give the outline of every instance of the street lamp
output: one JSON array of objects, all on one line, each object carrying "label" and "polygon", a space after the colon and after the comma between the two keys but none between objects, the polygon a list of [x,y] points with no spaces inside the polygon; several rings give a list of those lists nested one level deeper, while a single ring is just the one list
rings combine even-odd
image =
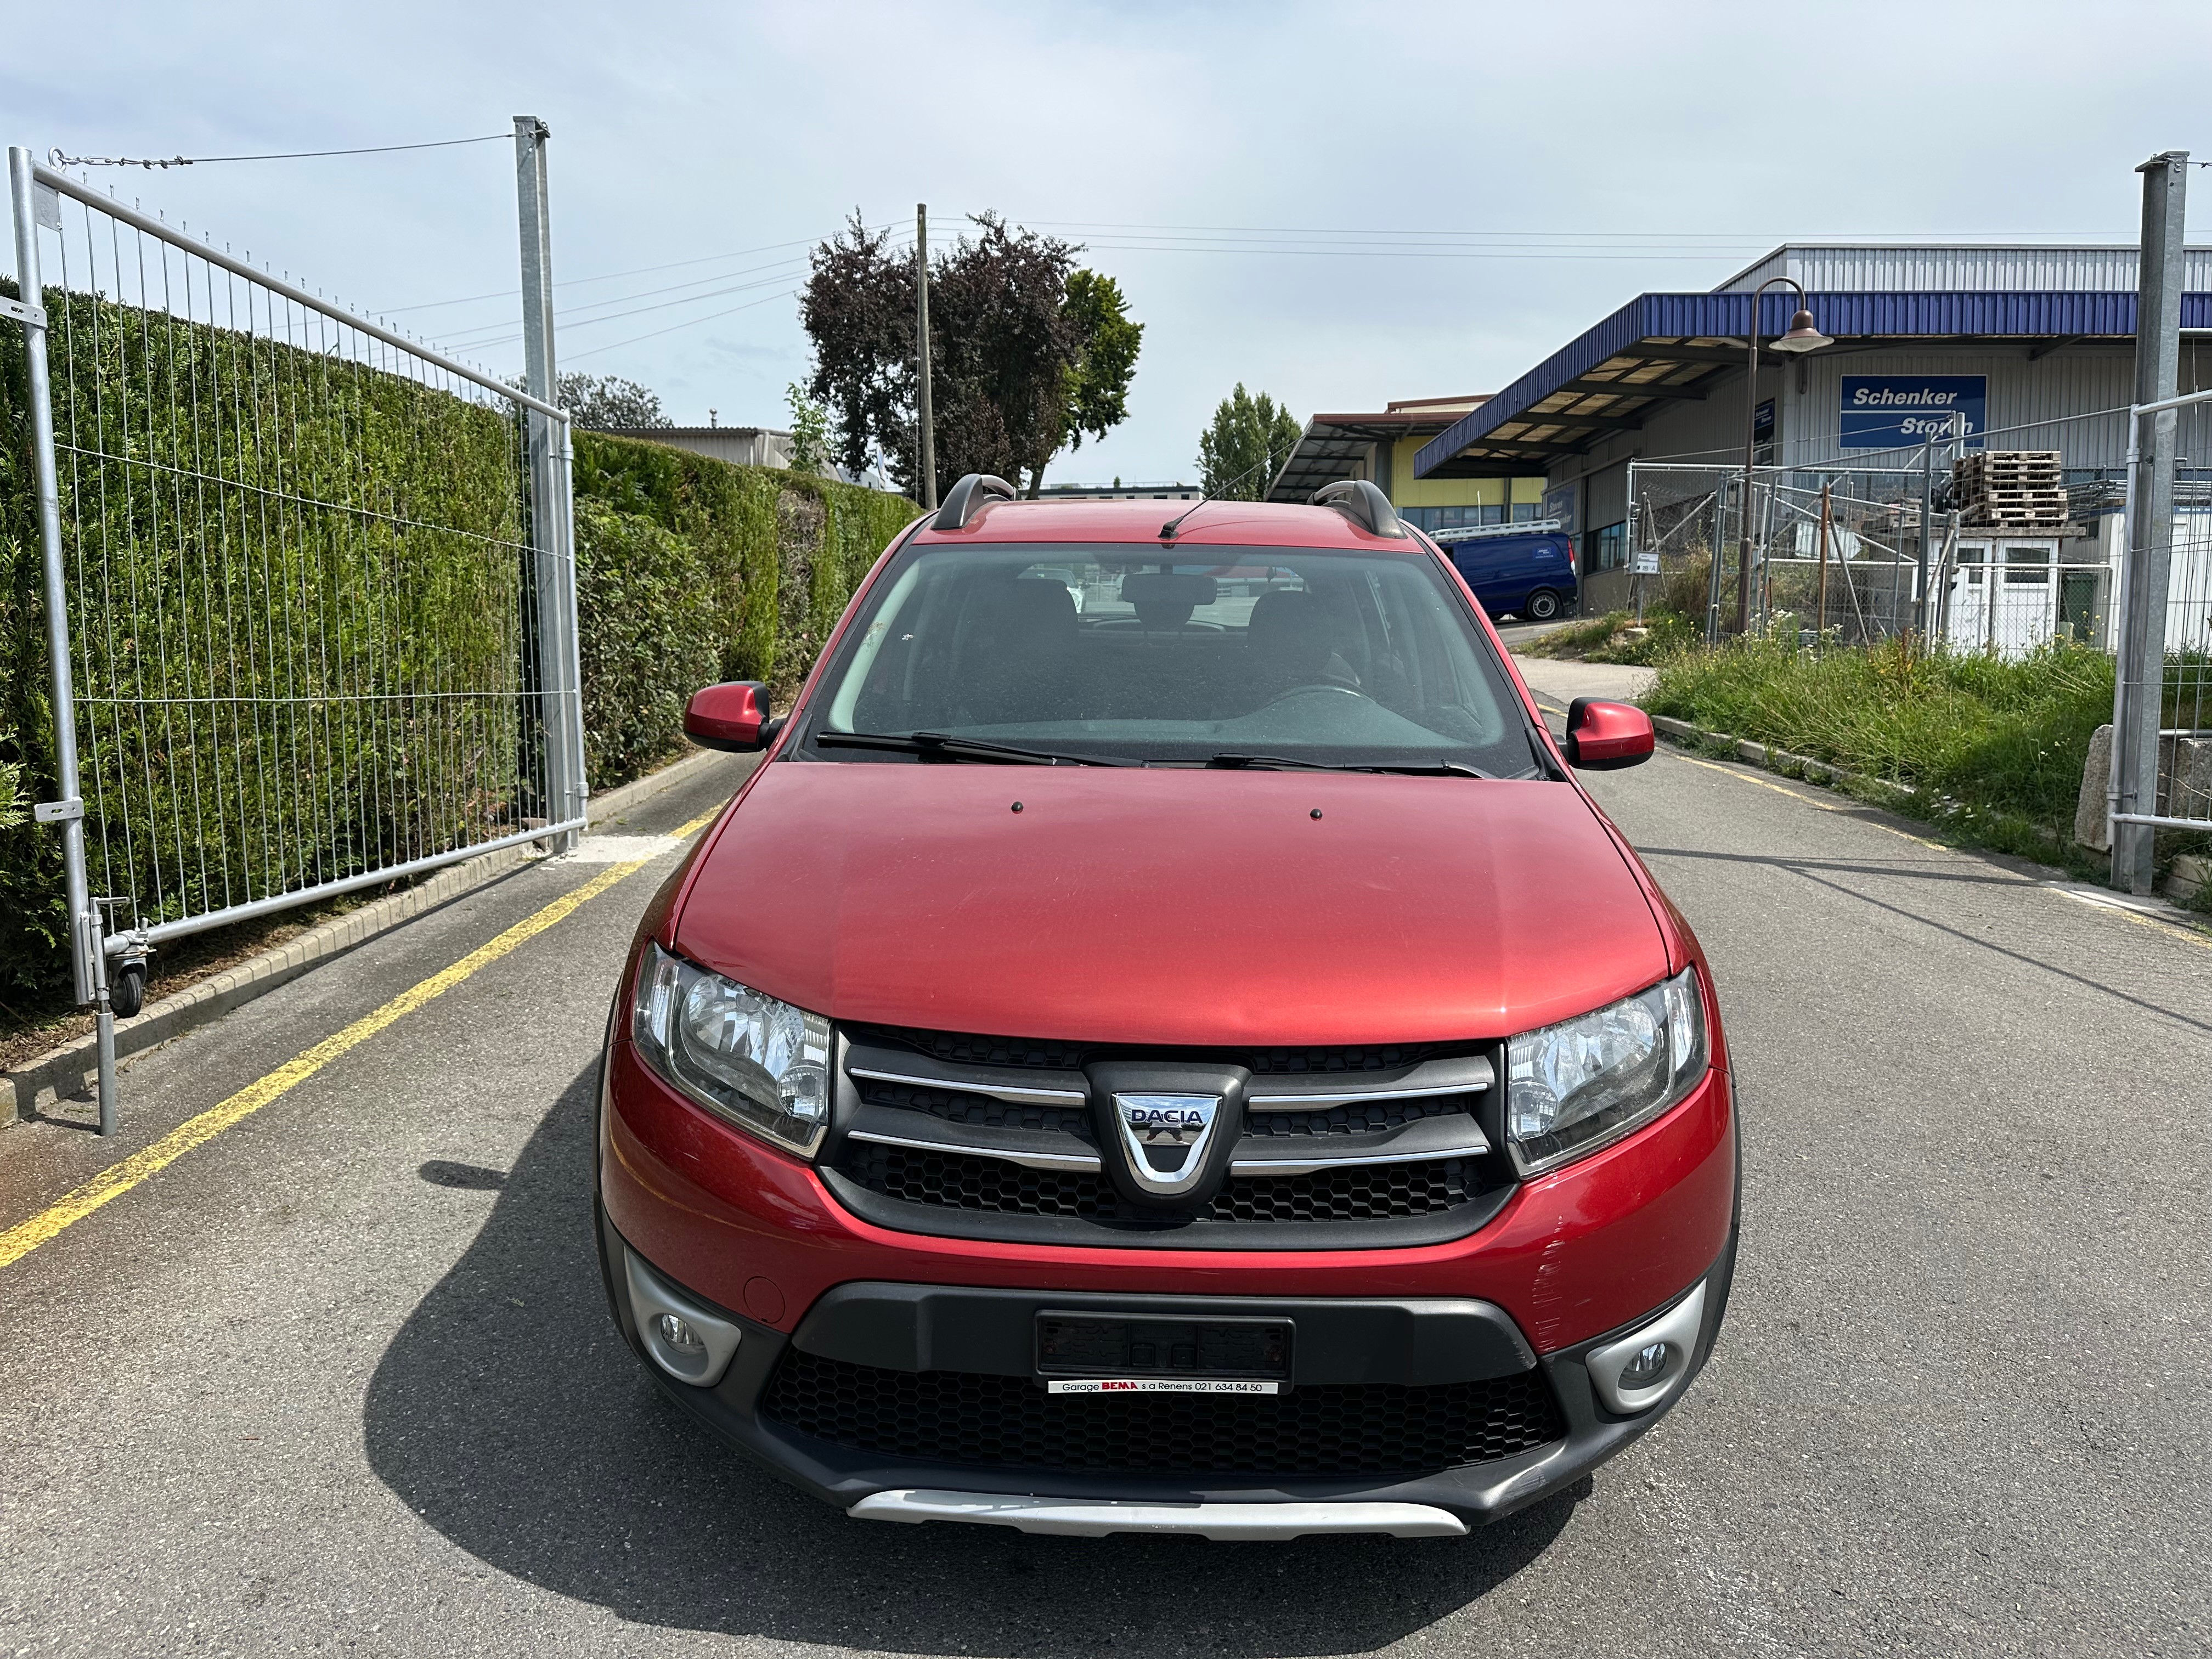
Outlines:
[{"label": "street lamp", "polygon": [[1759,349],[1759,301],[1767,289],[1781,283],[1796,289],[1801,304],[1785,333],[1772,343],[1772,350],[1792,356],[1812,352],[1833,343],[1816,327],[1803,287],[1792,277],[1778,276],[1769,279],[1753,293],[1749,331],[1743,486],[1739,530],[1739,588],[1735,630],[1740,635],[1747,630],[1752,534],[1753,486],[1755,455],[1756,383]]}]

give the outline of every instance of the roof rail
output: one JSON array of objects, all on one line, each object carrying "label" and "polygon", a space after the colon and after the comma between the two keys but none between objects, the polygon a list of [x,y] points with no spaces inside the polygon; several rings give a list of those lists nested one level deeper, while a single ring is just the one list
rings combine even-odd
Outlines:
[{"label": "roof rail", "polygon": [[1312,504],[1333,507],[1377,537],[1402,538],[1406,533],[1389,500],[1375,483],[1364,479],[1343,479],[1328,483],[1315,492],[1310,500]]},{"label": "roof rail", "polygon": [[992,475],[968,474],[960,478],[948,493],[930,526],[938,532],[964,529],[989,499],[1014,500],[1018,495],[1014,487],[1002,479]]}]

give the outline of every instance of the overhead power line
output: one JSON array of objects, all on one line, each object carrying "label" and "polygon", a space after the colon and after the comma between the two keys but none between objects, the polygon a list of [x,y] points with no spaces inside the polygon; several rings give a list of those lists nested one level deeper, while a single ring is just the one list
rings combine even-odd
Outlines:
[{"label": "overhead power line", "polygon": [[[650,274],[703,263],[714,263],[794,246],[816,246],[830,239],[818,236],[798,239],[756,247],[580,278],[561,279],[555,283],[556,291],[638,275]],[[380,314],[390,316],[410,312],[495,299],[513,299],[518,292],[512,287],[471,296],[386,308]]]},{"label": "overhead power line", "polygon": [[307,152],[276,153],[261,155],[156,158],[132,158],[65,155],[58,147],[50,150],[50,163],[56,167],[136,167],[150,169],[215,163],[302,159],[387,153],[466,145],[512,138],[512,131],[466,138]]},{"label": "overhead power line", "polygon": [[574,361],[712,320],[780,299],[795,297],[799,290],[794,289],[780,295],[773,295],[700,318],[694,319],[645,334],[588,349],[585,351],[568,355],[567,361]]},{"label": "overhead power line", "polygon": [[[701,254],[696,258],[672,258],[665,265],[635,265],[629,270],[609,270],[597,276],[567,276],[552,288],[585,288],[592,283],[610,283],[621,276],[647,276],[664,270],[680,270],[685,265],[714,265],[729,258],[749,258],[754,254],[771,254],[782,248],[817,248],[830,237],[795,237],[790,241],[768,241],[755,248],[738,248],[725,254]],[[514,288],[497,288],[482,295],[462,295],[459,299],[427,299],[413,305],[387,305],[380,316],[402,316],[409,312],[431,312],[444,305],[471,305],[484,299],[516,299]],[[890,230],[890,226],[868,226],[871,231]],[[703,276],[698,281],[722,281],[717,276]],[[690,288],[691,283],[677,283],[674,288]],[[649,288],[643,292],[673,292]],[[636,295],[626,295],[623,299],[640,299]]]},{"label": "overhead power line", "polygon": [[[589,313],[673,289],[650,290],[579,308],[576,312],[556,312],[556,328],[562,331],[656,310],[676,307],[787,281],[796,261],[787,260],[703,280],[726,284],[699,293],[592,317]],[[473,336],[511,330],[513,317],[475,329],[463,331],[450,337],[453,344],[473,344]],[[733,283],[730,278],[758,276],[763,272],[777,273],[751,283]],[[675,285],[679,288],[697,287],[696,283]]]}]

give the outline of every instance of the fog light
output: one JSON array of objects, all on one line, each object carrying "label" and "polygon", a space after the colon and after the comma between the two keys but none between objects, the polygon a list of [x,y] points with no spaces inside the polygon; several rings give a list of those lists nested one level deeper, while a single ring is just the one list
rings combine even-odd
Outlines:
[{"label": "fog light", "polygon": [[1701,1282],[1663,1314],[1617,1340],[1590,1349],[1583,1360],[1600,1403],[1617,1415],[1632,1416],[1653,1408],[1676,1391],[1686,1377],[1703,1325],[1706,1287]]},{"label": "fog light", "polygon": [[625,1276],[636,1328],[648,1359],[665,1374],[691,1386],[707,1388],[720,1382],[741,1343],[740,1327],[703,1306],[649,1269],[635,1253],[625,1251]]},{"label": "fog light", "polygon": [[693,1327],[680,1316],[672,1313],[663,1313],[658,1317],[657,1328],[661,1342],[680,1354],[704,1356],[706,1345]]},{"label": "fog light", "polygon": [[1662,1380],[1674,1351],[1672,1345],[1665,1340],[1644,1345],[1623,1366],[1619,1376],[1620,1385],[1626,1389],[1637,1389],[1651,1386]]}]

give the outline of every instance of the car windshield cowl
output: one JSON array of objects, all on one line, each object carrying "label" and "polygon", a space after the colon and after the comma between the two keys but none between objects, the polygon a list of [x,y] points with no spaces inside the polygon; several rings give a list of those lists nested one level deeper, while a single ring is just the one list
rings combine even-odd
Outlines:
[{"label": "car windshield cowl", "polygon": [[1491,780],[1496,775],[1462,763],[1443,760],[1425,763],[1333,763],[1273,756],[1221,753],[1211,757],[1205,763],[1211,769],[1317,769],[1348,772],[1415,775],[1449,775]]}]

